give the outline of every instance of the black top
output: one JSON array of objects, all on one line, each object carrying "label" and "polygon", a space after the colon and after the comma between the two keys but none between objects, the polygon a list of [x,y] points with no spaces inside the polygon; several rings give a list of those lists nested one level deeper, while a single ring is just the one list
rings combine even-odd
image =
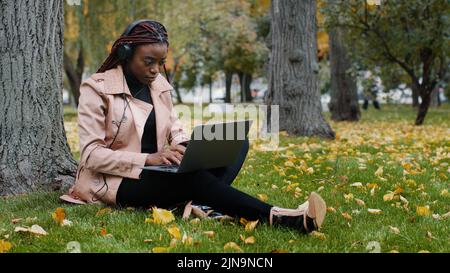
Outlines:
[{"label": "black top", "polygon": [[[141,143],[141,153],[157,153],[156,123],[154,107],[151,112],[146,121],[142,138]],[[127,84],[133,97],[134,97],[148,103],[153,104],[148,85],[143,84],[137,80],[134,76],[128,69],[124,68],[124,73]]]}]

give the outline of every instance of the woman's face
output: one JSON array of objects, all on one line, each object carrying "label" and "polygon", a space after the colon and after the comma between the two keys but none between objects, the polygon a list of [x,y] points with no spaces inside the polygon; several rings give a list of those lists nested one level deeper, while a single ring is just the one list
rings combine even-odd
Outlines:
[{"label": "woman's face", "polygon": [[153,43],[151,44],[146,44],[137,46],[134,50],[134,53],[131,59],[127,64],[129,69],[133,74],[141,83],[145,84],[149,84],[154,81],[156,77],[160,70],[160,67],[165,63],[167,55],[168,49],[167,44],[163,43]]}]

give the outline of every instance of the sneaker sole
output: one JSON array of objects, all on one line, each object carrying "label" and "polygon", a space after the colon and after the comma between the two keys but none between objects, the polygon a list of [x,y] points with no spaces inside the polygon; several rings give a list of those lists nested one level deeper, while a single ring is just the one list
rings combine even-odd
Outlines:
[{"label": "sneaker sole", "polygon": [[309,200],[308,215],[308,216],[314,219],[317,226],[319,228],[321,227],[324,221],[326,213],[326,204],[325,202],[320,195],[314,192],[312,192],[309,197],[308,202]]}]

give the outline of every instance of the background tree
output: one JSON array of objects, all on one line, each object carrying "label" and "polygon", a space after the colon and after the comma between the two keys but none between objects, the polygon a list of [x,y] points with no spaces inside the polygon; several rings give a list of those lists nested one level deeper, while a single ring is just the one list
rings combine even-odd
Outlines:
[{"label": "background tree", "polygon": [[64,26],[63,17],[63,1],[56,0],[42,1],[28,1],[22,2],[1,0],[0,5],[0,21],[4,24],[0,33],[0,53],[1,57],[0,76],[1,87],[0,106],[2,110],[0,114],[0,195],[25,193],[38,189],[52,189],[67,188],[74,180],[77,162],[72,158],[67,141],[63,121],[62,89],[63,37]]},{"label": "background tree", "polygon": [[316,0],[295,1],[291,0],[282,1],[274,0],[271,7],[271,25],[269,42],[268,46],[270,50],[269,79],[269,88],[266,102],[269,107],[274,104],[279,106],[280,121],[279,128],[295,135],[314,136],[319,136],[327,138],[334,138],[335,134],[322,115],[322,111],[318,81],[317,45],[316,28]]},{"label": "background tree", "polygon": [[113,43],[121,34],[128,23],[135,20],[135,18],[145,18],[147,14],[155,10],[156,0],[135,0],[131,2],[125,1],[96,1],[82,0],[79,5],[65,5],[65,9],[64,58],[64,69],[67,81],[67,87],[73,96],[76,105],[78,105],[79,89],[84,73],[95,73],[108,54]]},{"label": "background tree", "polygon": [[331,114],[331,119],[337,121],[358,121],[361,115],[359,107],[358,100],[356,80],[351,70],[352,66],[349,58],[347,52],[344,35],[344,29],[338,27],[330,29],[330,63],[331,77],[330,96],[331,98],[329,106]]},{"label": "background tree", "polygon": [[381,64],[388,63],[397,65],[410,77],[412,86],[418,91],[421,101],[415,122],[416,126],[423,124],[430,102],[430,95],[437,83],[441,80],[439,71],[441,67],[449,67],[444,56],[448,56],[450,48],[449,38],[450,20],[450,2],[446,0],[436,0],[422,1],[418,0],[402,1],[382,1],[380,5],[370,5],[365,1],[361,0],[349,1],[342,1],[326,0],[323,12],[327,15],[327,25],[345,27],[348,31],[350,40],[354,49],[351,53],[352,57],[365,64],[372,71]]}]

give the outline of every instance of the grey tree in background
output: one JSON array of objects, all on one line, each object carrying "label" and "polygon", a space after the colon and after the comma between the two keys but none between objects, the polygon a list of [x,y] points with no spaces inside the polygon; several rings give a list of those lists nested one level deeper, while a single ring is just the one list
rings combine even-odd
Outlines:
[{"label": "grey tree in background", "polygon": [[316,0],[299,1],[295,0],[288,0],[284,1],[274,0],[271,7],[271,27],[267,45],[271,51],[269,65],[269,82],[268,93],[265,100],[269,110],[268,117],[270,121],[270,105],[279,105],[279,129],[284,130],[293,135],[310,136],[318,136],[326,138],[334,138],[335,134],[323,116],[318,81],[318,76],[316,22]]},{"label": "grey tree in background", "polygon": [[330,58],[331,81],[330,96],[331,98],[329,106],[331,114],[331,119],[337,121],[358,121],[361,115],[358,103],[357,89],[356,80],[351,73],[351,63],[347,55],[347,51],[343,36],[345,34],[343,28],[336,27],[329,30]]}]

